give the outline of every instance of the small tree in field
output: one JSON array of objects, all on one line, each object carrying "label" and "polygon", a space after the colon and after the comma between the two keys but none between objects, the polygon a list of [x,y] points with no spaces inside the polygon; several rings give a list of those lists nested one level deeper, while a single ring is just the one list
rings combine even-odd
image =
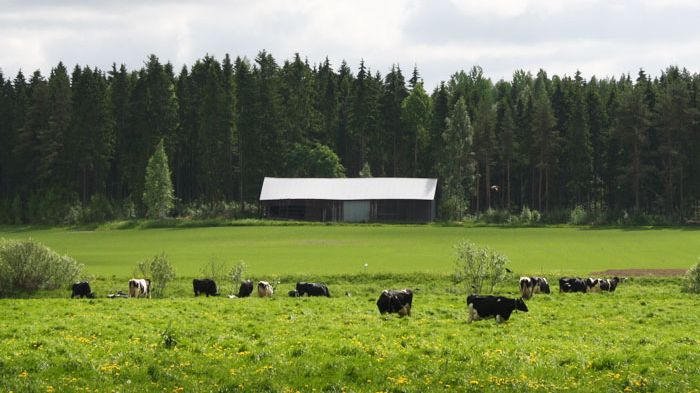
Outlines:
[{"label": "small tree in field", "polygon": [[176,274],[174,268],[164,253],[163,253],[150,259],[143,260],[137,263],[136,269],[134,275],[139,275],[142,277],[151,279],[152,283],[151,294],[155,297],[163,297],[167,284],[176,278]]},{"label": "small tree in field", "polygon": [[174,205],[174,194],[170,170],[168,164],[168,160],[165,152],[163,139],[161,139],[154,153],[149,159],[146,170],[145,183],[143,198],[144,203],[147,209],[147,216],[150,218],[165,218]]},{"label": "small tree in field", "polygon": [[487,247],[481,247],[468,241],[463,241],[455,245],[456,253],[456,258],[454,276],[455,283],[465,283],[466,287],[476,294],[482,293],[482,290],[488,290],[488,293],[492,293],[495,286],[499,283],[506,281],[509,277],[509,273],[506,267],[510,262],[506,256],[498,252]]}]

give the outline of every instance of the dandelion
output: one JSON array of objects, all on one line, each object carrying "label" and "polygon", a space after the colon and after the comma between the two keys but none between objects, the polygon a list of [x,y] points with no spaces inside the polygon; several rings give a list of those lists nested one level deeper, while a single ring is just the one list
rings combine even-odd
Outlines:
[{"label": "dandelion", "polygon": [[471,381],[470,379],[470,384],[473,385],[478,385],[481,383],[477,380],[473,379]]},{"label": "dandelion", "polygon": [[47,385],[46,391],[47,393],[51,393],[54,392],[54,388],[50,385],[48,387]]},{"label": "dandelion", "polygon": [[28,372],[26,371],[22,371],[19,375],[20,378],[27,378],[28,376]]},{"label": "dandelion", "polygon": [[399,376],[395,381],[396,385],[400,385],[404,384],[408,382],[408,378],[404,376]]}]

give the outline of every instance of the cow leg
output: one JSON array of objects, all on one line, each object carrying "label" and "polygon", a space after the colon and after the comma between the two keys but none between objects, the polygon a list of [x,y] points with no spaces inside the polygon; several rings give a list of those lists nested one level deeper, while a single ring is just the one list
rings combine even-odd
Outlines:
[{"label": "cow leg", "polygon": [[469,305],[468,314],[468,323],[472,323],[472,322],[474,319],[473,315],[474,311],[473,305],[471,304]]},{"label": "cow leg", "polygon": [[497,314],[496,317],[496,321],[497,323],[501,323],[503,320],[503,319],[500,314]]}]

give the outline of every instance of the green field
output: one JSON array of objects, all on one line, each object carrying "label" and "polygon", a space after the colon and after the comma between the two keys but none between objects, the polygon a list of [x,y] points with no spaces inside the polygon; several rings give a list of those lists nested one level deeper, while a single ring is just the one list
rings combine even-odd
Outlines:
[{"label": "green field", "polygon": [[[622,391],[697,392],[700,387],[700,332],[700,298],[679,293],[678,279],[632,279],[620,285],[616,294],[538,294],[528,302],[529,313],[515,312],[509,322],[498,325],[491,319],[467,324],[464,291],[448,282],[418,275],[410,282],[382,279],[363,284],[338,281],[329,284],[333,298],[287,298],[283,292],[293,287],[291,282],[279,284],[277,296],[271,299],[192,298],[183,279],[175,293],[184,296],[172,299],[11,299],[0,300],[0,392],[127,392],[148,391],[171,392],[315,392],[539,391],[617,392]],[[374,303],[381,288],[412,285],[421,281],[421,289],[415,294],[412,317],[380,316]],[[177,344],[171,349],[165,348],[162,334],[169,325]],[[498,291],[513,296],[517,285],[513,282]]]},{"label": "green field", "polygon": [[[688,268],[700,255],[700,231],[688,228],[636,229],[553,227],[528,228],[413,226],[312,225],[108,230],[87,231],[0,227],[0,238],[33,238],[84,263],[98,299],[68,299],[67,289],[37,293],[30,299],[0,299],[0,392],[11,392],[342,392],[623,391],[700,392],[700,296],[680,293],[680,278],[630,278],[611,294],[561,294],[556,291],[557,276],[617,268]],[[516,312],[508,323],[497,325],[493,319],[467,324],[466,289],[452,282],[453,244],[464,238],[497,249],[510,257],[516,276],[494,292],[517,297],[517,273],[541,273],[549,277],[555,291],[550,295],[538,295],[528,301],[529,313]],[[212,258],[231,264],[243,259],[248,266],[245,278],[279,280],[273,299],[193,298],[191,279]],[[105,294],[124,289],[137,260],[162,252],[167,253],[181,276],[169,286],[166,299],[106,299]],[[380,316],[374,303],[383,288],[416,288],[412,317]],[[288,298],[286,292],[302,279],[326,281],[333,298]],[[220,282],[221,293],[236,292],[237,283]],[[171,349],[164,346],[167,335],[177,342]]]},{"label": "green field", "polygon": [[250,272],[257,275],[316,274],[350,274],[362,272],[365,262],[369,273],[423,272],[446,273],[451,271],[453,262],[453,245],[462,238],[494,248],[506,254],[511,260],[513,269],[521,273],[583,274],[613,268],[687,268],[700,257],[700,232],[697,228],[631,229],[572,227],[543,227],[523,228],[501,227],[458,227],[385,225],[375,226],[353,225],[317,225],[313,226],[256,226],[234,227],[143,229],[83,231],[60,229],[38,229],[11,227],[0,227],[0,238],[35,238],[61,253],[68,254],[86,265],[89,274],[128,277],[138,260],[163,252],[167,254],[181,276],[194,276],[199,272],[201,264],[216,259],[230,264],[244,260]]}]

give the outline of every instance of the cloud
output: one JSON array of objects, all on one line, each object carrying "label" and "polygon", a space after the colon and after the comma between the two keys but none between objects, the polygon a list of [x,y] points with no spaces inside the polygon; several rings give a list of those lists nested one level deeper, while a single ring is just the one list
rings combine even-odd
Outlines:
[{"label": "cloud", "polygon": [[541,67],[551,73],[572,73],[579,69],[586,75],[616,76],[624,72],[636,73],[640,66],[654,73],[670,64],[689,66],[700,63],[700,53],[696,50],[700,35],[695,26],[700,17],[700,2],[685,0],[607,0],[494,0],[487,2],[475,0],[289,1],[280,0],[232,1],[217,0],[198,2],[161,0],[155,1],[104,1],[70,0],[59,2],[44,0],[9,1],[0,11],[0,65],[6,75],[13,75],[21,68],[27,73],[39,68],[46,74],[57,63],[89,65],[107,69],[113,62],[124,63],[131,69],[139,68],[151,52],[178,67],[189,65],[208,53],[220,58],[226,53],[254,58],[259,50],[266,49],[281,62],[297,52],[314,63],[328,57],[336,67],[344,59],[354,70],[362,58],[370,68],[386,73],[396,62],[408,74],[415,63],[430,88],[457,71],[479,64],[491,78],[509,78],[516,68],[536,71]]}]

